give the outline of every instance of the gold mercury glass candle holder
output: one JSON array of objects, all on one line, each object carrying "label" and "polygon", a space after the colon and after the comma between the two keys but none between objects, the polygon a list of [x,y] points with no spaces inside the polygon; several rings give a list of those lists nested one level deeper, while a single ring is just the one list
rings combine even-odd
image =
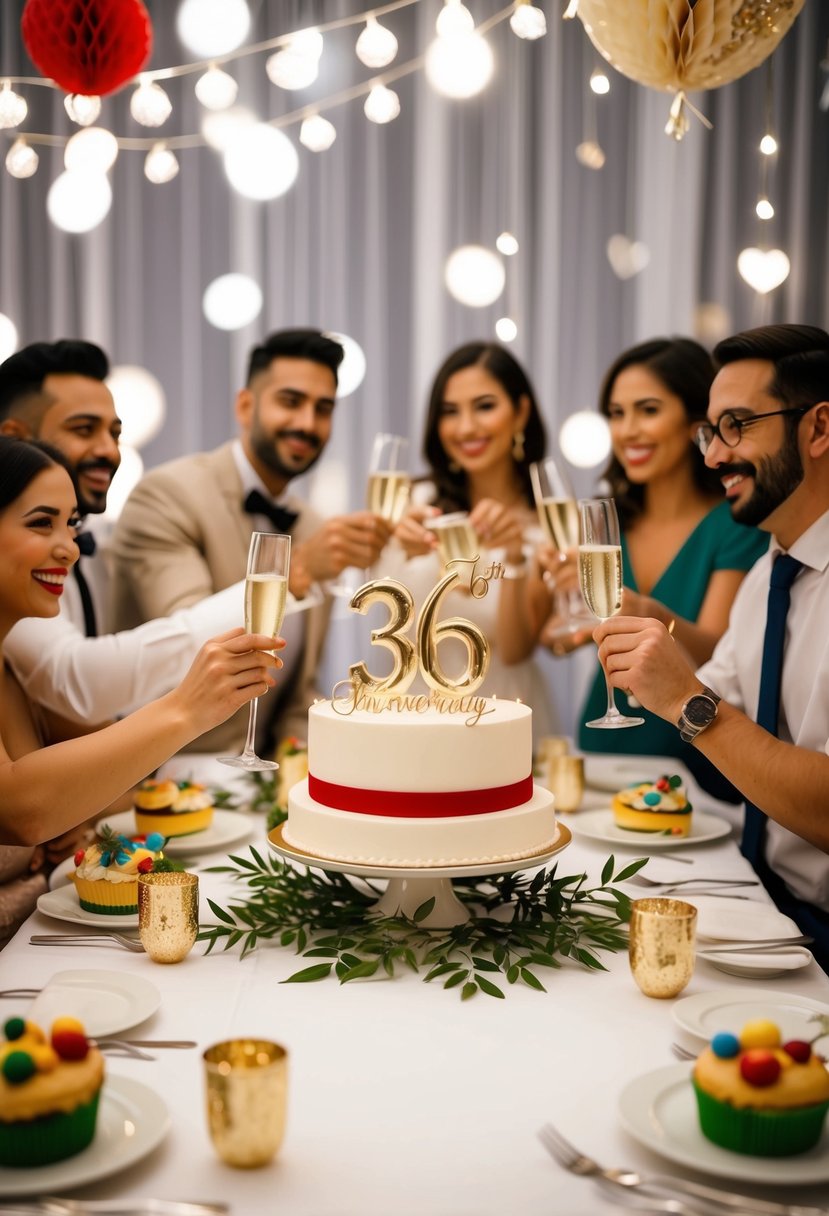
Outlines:
[{"label": "gold mercury glass candle holder", "polygon": [[255,1168],[268,1164],[278,1152],[284,1136],[287,1094],[287,1051],[277,1043],[257,1039],[237,1039],[216,1044],[204,1051],[208,1130],[217,1154],[226,1164],[239,1168]]},{"label": "gold mercury glass candle holder", "polygon": [[631,972],[640,990],[647,996],[662,999],[675,997],[685,988],[693,975],[695,959],[695,937],[697,910],[693,905],[683,901],[665,898],[643,898],[632,903],[629,939],[629,957]]},{"label": "gold mercury glass candle holder", "polygon": [[191,950],[197,938],[199,926],[198,876],[183,872],[151,872],[138,875],[138,896],[139,936],[146,953],[154,962],[173,963],[183,960]]},{"label": "gold mercury glass candle holder", "polygon": [[573,812],[578,810],[583,799],[585,779],[583,757],[570,755],[550,755],[548,762],[548,788],[554,795],[556,811]]}]

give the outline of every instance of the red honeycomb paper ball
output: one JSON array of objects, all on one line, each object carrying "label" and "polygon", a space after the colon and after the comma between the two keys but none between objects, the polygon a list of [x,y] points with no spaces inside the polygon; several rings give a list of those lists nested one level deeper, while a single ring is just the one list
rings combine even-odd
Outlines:
[{"label": "red honeycomb paper ball", "polygon": [[39,71],[69,93],[105,95],[114,91],[137,74],[148,60],[152,49],[152,27],[148,12],[141,0],[27,0],[21,21],[22,37],[28,53]]}]

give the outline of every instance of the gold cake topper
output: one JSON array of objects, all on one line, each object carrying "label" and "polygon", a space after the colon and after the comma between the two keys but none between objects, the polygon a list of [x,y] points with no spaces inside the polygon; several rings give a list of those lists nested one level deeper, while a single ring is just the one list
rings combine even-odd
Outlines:
[{"label": "gold cake topper", "polygon": [[[393,578],[376,579],[363,584],[354,594],[348,606],[363,616],[373,604],[383,603],[390,613],[385,625],[371,631],[371,644],[383,647],[392,653],[392,671],[386,676],[374,676],[362,660],[349,667],[350,677],[337,683],[332,692],[332,706],[336,712],[347,715],[358,709],[374,712],[411,710],[422,713],[431,707],[447,713],[466,713],[469,725],[477,722],[485,711],[485,698],[473,695],[486,677],[490,659],[489,642],[480,627],[461,615],[439,620],[438,616],[444,597],[462,578],[458,569],[448,571],[449,566],[468,566],[468,591],[476,599],[487,595],[490,581],[503,577],[503,566],[495,561],[482,573],[477,572],[478,556],[470,558],[457,558],[447,563],[447,572],[431,590],[416,618],[415,642],[408,636],[415,614],[413,595],[405,584]],[[466,646],[466,666],[457,677],[450,676],[440,663],[439,643],[454,637]],[[430,694],[405,696],[419,669]]]}]

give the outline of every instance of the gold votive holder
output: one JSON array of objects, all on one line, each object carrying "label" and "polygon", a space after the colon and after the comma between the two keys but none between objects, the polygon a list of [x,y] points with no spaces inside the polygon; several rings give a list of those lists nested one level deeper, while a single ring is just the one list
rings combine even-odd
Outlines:
[{"label": "gold votive holder", "polygon": [[583,800],[585,780],[583,757],[570,755],[552,755],[548,761],[548,788],[553,793],[555,810],[565,812],[574,812],[578,810]]},{"label": "gold votive holder", "polygon": [[631,971],[638,987],[647,996],[659,999],[673,998],[685,989],[693,974],[695,961],[695,938],[697,910],[692,904],[679,900],[664,898],[644,898],[633,902],[631,916],[629,938],[629,958]]},{"label": "gold votive holder", "polygon": [[172,871],[138,875],[138,899],[139,937],[147,955],[154,961],[160,963],[174,963],[183,960],[191,950],[197,938],[199,926],[198,875]]},{"label": "gold votive holder", "polygon": [[287,1095],[287,1051],[277,1043],[259,1039],[236,1039],[214,1045],[204,1052],[208,1131],[217,1154],[226,1164],[239,1168],[254,1168],[266,1165],[276,1156],[284,1137]]},{"label": "gold votive holder", "polygon": [[561,756],[567,756],[570,752],[570,742],[568,738],[564,736],[544,736],[538,742],[536,753],[539,762],[545,763],[554,757]]}]

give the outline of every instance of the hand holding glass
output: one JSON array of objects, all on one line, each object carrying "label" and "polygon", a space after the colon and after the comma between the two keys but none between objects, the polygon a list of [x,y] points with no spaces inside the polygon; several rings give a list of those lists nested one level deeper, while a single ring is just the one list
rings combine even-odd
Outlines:
[{"label": "hand holding glass", "polygon": [[[566,550],[575,549],[579,543],[579,508],[572,486],[564,468],[551,457],[530,465],[530,474],[536,507],[541,527],[547,540],[558,549],[563,561]],[[590,625],[580,593],[574,589],[556,597],[560,602],[560,622],[553,637],[583,630]]]},{"label": "hand holding glass", "polygon": [[[277,636],[281,628],[286,606],[291,536],[268,533],[254,532],[251,537],[248,559],[245,593],[245,627],[248,632]],[[257,717],[257,697],[250,701],[248,730],[243,753],[236,757],[221,757],[221,763],[251,771],[275,770],[279,767],[276,762],[260,759],[255,753],[255,737]]]},{"label": "hand holding glass", "polygon": [[[579,579],[584,600],[595,616],[603,621],[620,612],[622,596],[622,565],[620,531],[615,505],[612,499],[594,499],[580,501]],[[608,706],[605,716],[585,723],[590,728],[614,729],[643,725],[644,718],[621,715],[615,705],[613,686],[605,669]]]}]

